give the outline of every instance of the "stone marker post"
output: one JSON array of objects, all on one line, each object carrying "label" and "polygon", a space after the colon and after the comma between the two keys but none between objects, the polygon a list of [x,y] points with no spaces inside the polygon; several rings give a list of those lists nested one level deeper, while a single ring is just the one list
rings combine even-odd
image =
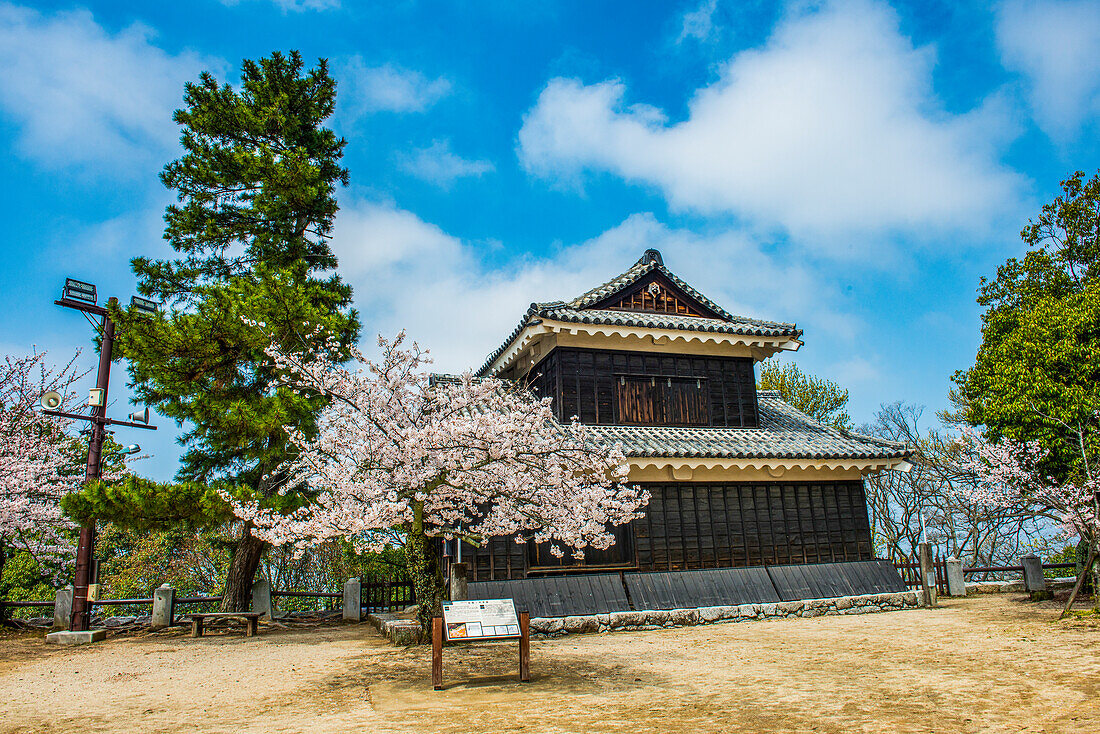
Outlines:
[{"label": "stone marker post", "polygon": [[252,611],[262,613],[261,620],[270,621],[274,618],[274,611],[271,594],[270,582],[265,579],[260,579],[255,581],[252,587]]},{"label": "stone marker post", "polygon": [[343,585],[343,612],[342,616],[345,621],[353,621],[357,622],[361,621],[362,615],[361,582],[359,578],[351,578]]},{"label": "stone marker post", "polygon": [[56,591],[52,629],[68,629],[70,622],[73,594],[73,585],[68,585]]},{"label": "stone marker post", "polygon": [[152,629],[161,629],[171,626],[174,622],[174,589],[167,583],[154,590],[151,623]]},{"label": "stone marker post", "polygon": [[950,556],[946,561],[948,595],[954,597],[964,597],[967,595],[962,563],[959,559]]},{"label": "stone marker post", "polygon": [[928,607],[935,607],[937,599],[936,579],[930,542],[918,543],[919,563],[923,597],[923,604]]},{"label": "stone marker post", "polygon": [[450,601],[460,601],[468,599],[468,565],[465,563],[452,563],[450,566]]},{"label": "stone marker post", "polygon": [[1020,558],[1020,563],[1023,568],[1023,577],[1025,589],[1033,601],[1037,601],[1052,598],[1052,593],[1046,589],[1046,579],[1044,578],[1041,559],[1032,553]]}]

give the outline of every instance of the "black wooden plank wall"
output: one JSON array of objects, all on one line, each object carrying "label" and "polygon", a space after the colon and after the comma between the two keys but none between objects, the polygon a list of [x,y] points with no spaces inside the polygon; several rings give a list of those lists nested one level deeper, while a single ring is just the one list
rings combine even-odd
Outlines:
[{"label": "black wooden plank wall", "polygon": [[559,420],[568,421],[575,415],[585,424],[615,425],[623,422],[616,416],[618,375],[701,378],[702,389],[706,392],[710,426],[758,427],[758,414],[753,362],[750,358],[706,357],[683,355],[574,348],[558,348],[553,350],[528,373],[527,382],[539,397],[552,397],[555,414]]},{"label": "black wooden plank wall", "polygon": [[562,577],[536,578],[508,581],[491,581],[471,583],[468,588],[470,599],[513,598],[517,611],[528,611],[532,617],[552,617],[599,614],[628,610],[630,608],[622,582],[618,574],[591,574]]},{"label": "black wooden plank wall", "polygon": [[634,522],[637,561],[639,569],[664,570],[866,560],[872,557],[871,537],[862,481],[857,480],[827,483],[743,483],[733,484],[687,483],[645,484],[652,497],[644,518]]},{"label": "black wooden plank wall", "polygon": [[[862,481],[854,480],[828,483],[676,483],[644,484],[652,495],[645,517],[632,523],[632,554],[629,535],[607,552],[591,552],[586,560],[589,565],[604,565],[614,561],[618,551],[624,551],[620,567],[650,571],[761,566],[868,560],[872,558],[871,537]],[[529,549],[510,538],[495,538],[481,548],[463,545],[463,560],[470,565],[470,581],[481,581],[526,578],[532,565]],[[576,563],[569,554],[552,565],[569,566]]]},{"label": "black wooden plank wall", "polygon": [[534,617],[559,617],[636,610],[662,610],[766,603],[904,591],[907,587],[890,561],[872,560],[818,564],[694,570],[667,572],[633,572],[620,574],[593,574],[476,582],[469,584],[469,598],[474,599],[513,598],[518,611],[527,610]]}]

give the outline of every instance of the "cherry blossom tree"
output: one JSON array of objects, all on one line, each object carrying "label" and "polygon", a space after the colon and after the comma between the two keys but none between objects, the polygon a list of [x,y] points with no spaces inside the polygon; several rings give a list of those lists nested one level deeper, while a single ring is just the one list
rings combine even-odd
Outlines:
[{"label": "cherry blossom tree", "polygon": [[85,374],[77,371],[75,357],[59,369],[47,367],[44,352],[21,357],[5,356],[0,363],[0,571],[10,552],[25,551],[42,564],[60,564],[70,561],[73,555],[72,530],[74,526],[62,513],[59,504],[60,498],[78,487],[83,478],[78,449],[72,437],[66,432],[68,422],[40,415],[37,404],[43,393],[50,390],[58,391],[63,397],[62,409],[74,402],[73,383]]},{"label": "cherry blossom tree", "polygon": [[429,376],[424,369],[431,359],[415,343],[406,350],[404,332],[392,340],[379,339],[381,358],[371,362],[352,349],[353,366],[345,368],[333,358],[347,351],[333,340],[328,349],[308,359],[273,348],[268,351],[285,383],[304,396],[324,397],[326,403],[310,436],[293,426],[286,427],[299,454],[271,480],[283,491],[307,485],[315,493],[312,500],[295,511],[283,514],[234,501],[236,515],[255,524],[261,537],[274,544],[310,545],[343,536],[367,547],[402,544],[426,630],[445,595],[437,538],[458,539],[478,545],[492,537],[511,536],[517,543],[548,542],[559,557],[568,546],[580,558],[587,547],[606,548],[615,541],[608,528],[630,522],[649,501],[648,493],[625,483],[627,469],[620,449],[599,444],[577,421],[564,425],[554,420],[548,399],[540,400],[521,386],[491,378]]},{"label": "cherry blossom tree", "polygon": [[[1068,536],[1076,536],[1085,541],[1089,550],[1087,560],[1066,609],[1071,606],[1087,575],[1096,562],[1100,537],[1100,478],[1096,475],[1089,453],[1090,438],[1085,428],[1078,428],[1074,433],[1080,456],[1080,479],[1075,482],[1060,482],[1040,470],[1048,452],[1037,441],[1021,442],[1004,439],[996,443],[988,442],[970,427],[963,427],[959,440],[964,449],[962,468],[975,476],[978,481],[965,486],[970,500],[981,505],[1004,508],[1034,508],[1036,512],[1053,512]],[[1100,605],[1100,587],[1095,596]]]}]

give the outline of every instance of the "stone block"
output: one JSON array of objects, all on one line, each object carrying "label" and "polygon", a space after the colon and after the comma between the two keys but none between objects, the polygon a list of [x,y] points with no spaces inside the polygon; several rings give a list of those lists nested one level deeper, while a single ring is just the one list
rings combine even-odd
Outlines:
[{"label": "stone block", "polygon": [[46,644],[71,645],[75,645],[86,644],[106,640],[107,630],[103,629],[95,629],[84,631],[70,631],[66,630],[51,632],[46,635]]},{"label": "stone block", "polygon": [[465,563],[456,563],[450,563],[449,578],[450,600],[455,601],[468,600],[468,565]]},{"label": "stone block", "polygon": [[757,611],[754,604],[743,604],[738,607],[738,616],[744,618],[755,618],[757,615]]},{"label": "stone block", "polygon": [[261,620],[270,621],[274,616],[274,610],[272,602],[270,583],[267,579],[259,579],[254,582],[252,588],[252,611],[262,613]]},{"label": "stone block", "polygon": [[174,622],[174,589],[167,583],[154,590],[153,597],[151,627],[155,629],[162,629],[171,626]]},{"label": "stone block", "polygon": [[778,606],[774,603],[760,604],[760,613],[766,617],[774,617],[778,615]]},{"label": "stone block", "polygon": [[948,595],[954,597],[962,597],[966,596],[966,584],[961,560],[954,557],[950,557],[946,560],[947,584]]},{"label": "stone block", "polygon": [[802,611],[804,607],[804,601],[784,601],[778,603],[777,606],[778,610],[785,614],[796,614]]},{"label": "stone block", "polygon": [[351,578],[343,585],[342,606],[342,618],[346,621],[360,622],[362,617],[361,582],[359,578]]},{"label": "stone block", "polygon": [[665,610],[647,610],[644,614],[644,624],[663,626],[669,623],[671,616],[669,611]]},{"label": "stone block", "polygon": [[70,622],[72,609],[73,591],[72,585],[68,585],[56,591],[53,618],[53,629],[68,629]]},{"label": "stone block", "polygon": [[855,602],[852,597],[840,597],[836,602],[835,608],[839,611],[846,610],[852,608]]},{"label": "stone block", "polygon": [[599,621],[597,617],[592,615],[578,615],[576,616],[568,616],[563,619],[563,630],[569,633],[580,633],[597,632],[599,629]]},{"label": "stone block", "polygon": [[645,623],[645,612],[625,611],[621,612],[614,612],[609,615],[609,623],[612,628],[625,628],[640,625]]},{"label": "stone block", "polygon": [[825,608],[817,607],[806,607],[801,613],[801,617],[814,617],[823,616],[826,612]]},{"label": "stone block", "polygon": [[703,623],[713,623],[723,618],[723,611],[724,607],[715,606],[701,607],[698,611],[700,618]]},{"label": "stone block", "polygon": [[678,609],[676,610],[671,610],[669,616],[669,622],[674,625],[679,626],[689,626],[697,624],[702,620],[697,610],[693,609]]},{"label": "stone block", "polygon": [[610,626],[610,614],[599,614],[596,615],[601,627],[605,627]]},{"label": "stone block", "polygon": [[1035,554],[1029,554],[1019,559],[1023,568],[1023,579],[1025,590],[1029,592],[1041,592],[1046,590],[1046,581],[1043,575],[1042,562]]}]

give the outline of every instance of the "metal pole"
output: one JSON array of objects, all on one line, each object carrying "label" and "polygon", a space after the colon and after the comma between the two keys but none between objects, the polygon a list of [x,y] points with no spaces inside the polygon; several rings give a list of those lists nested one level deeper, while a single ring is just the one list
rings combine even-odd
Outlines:
[{"label": "metal pole", "polygon": [[[87,459],[85,482],[101,477],[101,466],[102,446],[105,438],[106,410],[115,325],[108,314],[104,314],[102,338],[96,388],[102,391],[102,405],[93,407],[92,414],[93,419]],[[77,553],[70,627],[70,631],[85,631],[90,628],[91,606],[87,598],[89,585],[93,582],[93,560],[96,529],[94,519],[87,522],[80,530]],[[107,307],[117,304],[117,299],[110,298]]]}]

